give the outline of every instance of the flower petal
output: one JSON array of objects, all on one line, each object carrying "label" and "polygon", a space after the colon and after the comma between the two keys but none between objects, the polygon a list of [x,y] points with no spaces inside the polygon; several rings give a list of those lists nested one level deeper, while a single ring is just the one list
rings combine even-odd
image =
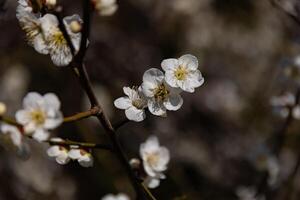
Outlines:
[{"label": "flower petal", "polygon": [[127,109],[131,107],[132,105],[132,104],[131,100],[127,97],[121,97],[117,99],[114,101],[115,108],[116,107],[119,109]]},{"label": "flower petal", "polygon": [[166,59],[162,61],[161,65],[162,69],[166,72],[170,71],[173,72],[175,68],[179,66],[179,61],[176,59],[172,58],[170,59]]},{"label": "flower petal", "polygon": [[56,110],[59,110],[61,105],[60,101],[56,95],[57,94],[52,93],[48,93],[44,95],[44,100],[48,109],[49,108]]},{"label": "flower petal", "polygon": [[139,122],[144,120],[146,116],[145,111],[142,109],[137,109],[137,108],[133,106],[131,107],[130,108],[125,110],[126,117],[130,120],[134,121]]},{"label": "flower petal", "polygon": [[169,110],[175,111],[179,109],[180,109],[183,104],[183,100],[181,96],[179,94],[175,93],[172,94],[171,93],[166,101],[164,101],[164,105],[168,111]]},{"label": "flower petal", "polygon": [[35,109],[39,108],[44,105],[44,100],[42,96],[40,94],[36,92],[30,92],[24,97],[23,102],[23,107],[26,109]]},{"label": "flower petal", "polygon": [[184,66],[189,70],[196,70],[198,67],[198,61],[197,57],[194,56],[189,54],[187,54],[182,56],[177,60],[179,60],[179,64]]},{"label": "flower petal", "polygon": [[80,154],[80,149],[71,149],[68,154],[71,159],[76,160],[82,157],[81,152]]},{"label": "flower petal", "polygon": [[21,124],[24,125],[30,122],[31,120],[29,112],[26,110],[20,110],[16,112],[16,116],[14,117],[16,117],[16,121]]},{"label": "flower petal", "polygon": [[37,129],[33,134],[33,138],[38,141],[41,142],[46,141],[49,137],[50,133],[49,135],[49,132],[43,129]]},{"label": "flower petal", "polygon": [[148,100],[148,108],[150,112],[154,115],[159,116],[164,116],[165,118],[166,114],[166,108],[163,103],[159,102],[156,102],[155,99],[150,99],[152,100]]},{"label": "flower petal", "polygon": [[145,184],[148,188],[152,189],[157,188],[160,184],[160,180],[159,178],[155,178],[148,176],[144,181]]}]

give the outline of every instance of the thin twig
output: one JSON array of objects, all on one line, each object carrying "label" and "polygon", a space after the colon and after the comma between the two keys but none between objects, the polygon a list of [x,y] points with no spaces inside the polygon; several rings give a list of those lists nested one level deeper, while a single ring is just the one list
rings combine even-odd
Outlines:
[{"label": "thin twig", "polygon": [[[95,115],[104,128],[110,139],[112,143],[113,149],[117,157],[125,169],[132,184],[135,190],[138,199],[144,199],[155,200],[155,199],[149,190],[145,190],[142,184],[136,176],[132,169],[124,152],[117,138],[117,135],[114,128],[106,115],[103,110],[97,99],[92,87],[91,82],[88,75],[83,61],[86,53],[87,47],[87,43],[90,32],[90,24],[91,18],[93,11],[91,3],[89,0],[82,0],[83,4],[83,25],[81,41],[80,47],[79,51],[71,64],[73,71],[78,79],[82,87],[86,93],[89,99],[91,104],[91,108],[98,108],[98,112]],[[65,37],[67,38],[69,37],[66,31],[63,31]],[[62,23],[62,20],[59,21]]]},{"label": "thin twig", "polygon": [[48,140],[44,142],[46,143],[50,143],[48,144],[53,145],[70,146],[78,146],[84,148],[95,149],[112,150],[111,146],[103,144],[99,144],[83,142],[71,141],[73,140],[57,141]]},{"label": "thin twig", "polygon": [[99,108],[98,107],[94,107],[89,110],[84,112],[78,113],[74,115],[67,117],[65,117],[63,122],[65,123],[72,122],[87,118],[93,116],[94,116],[99,112]]}]

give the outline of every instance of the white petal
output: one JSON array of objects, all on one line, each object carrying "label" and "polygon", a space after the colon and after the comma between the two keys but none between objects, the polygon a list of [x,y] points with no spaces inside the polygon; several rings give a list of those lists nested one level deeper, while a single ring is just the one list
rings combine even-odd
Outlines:
[{"label": "white petal", "polygon": [[154,115],[159,116],[166,116],[166,109],[163,103],[159,102],[157,102],[153,99],[152,99],[148,101],[148,108],[150,112]]},{"label": "white petal", "polygon": [[168,111],[169,110],[175,111],[179,109],[180,109],[183,104],[183,100],[181,96],[180,95],[175,93],[176,94],[172,93],[174,94],[170,94],[168,98],[164,103],[164,105]]},{"label": "white petal", "polygon": [[14,145],[19,147],[21,145],[22,141],[22,135],[18,128],[17,127],[6,124],[2,124],[4,125],[1,125],[1,133],[4,134],[9,134],[12,142]]},{"label": "white petal", "polygon": [[114,101],[115,108],[116,107],[119,109],[127,109],[132,106],[132,104],[131,100],[127,97],[121,97],[117,99]]},{"label": "white petal", "polygon": [[44,100],[42,96],[39,93],[35,92],[31,92],[29,93],[24,97],[23,102],[23,106],[25,109],[29,109],[33,108],[34,109],[39,108],[44,105]]},{"label": "white petal", "polygon": [[44,100],[48,109],[49,108],[56,110],[59,110],[61,105],[60,101],[56,95],[57,94],[52,93],[48,93],[44,95]]},{"label": "white petal", "polygon": [[296,106],[292,111],[292,114],[295,119],[300,119],[300,106]]},{"label": "white petal", "polygon": [[171,71],[172,73],[175,69],[176,68],[179,66],[179,63],[177,59],[176,59],[170,58],[172,59],[166,59],[162,61],[161,65],[162,69],[166,72]]},{"label": "white petal", "polygon": [[160,184],[160,179],[156,178],[155,178],[148,176],[144,181],[145,185],[149,188],[152,189],[157,188]]},{"label": "white petal", "polygon": [[92,167],[93,165],[93,157],[89,155],[86,155],[78,159],[79,164],[84,167]]},{"label": "white petal", "polygon": [[125,110],[126,117],[130,120],[138,122],[143,121],[145,118],[146,117],[145,112],[142,108],[142,110],[136,108],[136,107],[133,106],[129,108],[130,109]]},{"label": "white petal", "polygon": [[156,175],[156,173],[151,166],[150,167],[147,161],[144,161],[143,163],[144,169],[147,175],[152,176],[150,177],[155,177]]},{"label": "white petal", "polygon": [[33,46],[38,53],[44,54],[48,54],[49,52],[48,47],[42,35],[43,34],[39,34],[34,38],[33,42]]},{"label": "white petal", "polygon": [[159,142],[157,137],[155,136],[150,136],[146,141],[146,142],[141,144],[140,147],[140,155],[143,160],[146,160],[148,155],[158,151],[159,149]]},{"label": "white petal", "polygon": [[16,121],[21,124],[24,125],[30,122],[31,121],[30,114],[27,110],[20,110],[16,112],[16,116],[14,117],[16,117]]},{"label": "white petal", "polygon": [[67,164],[70,160],[69,156],[68,158],[68,154],[69,153],[66,152],[62,153],[56,157],[56,162],[59,164],[63,165]]},{"label": "white petal", "polygon": [[58,21],[57,17],[55,15],[49,14],[47,14],[40,18],[41,26],[42,30],[43,28],[43,34],[44,32],[46,39],[51,33],[53,27],[58,27],[59,22]]},{"label": "white petal", "polygon": [[52,48],[50,52],[50,56],[53,63],[57,66],[66,66],[71,62],[73,57],[70,48],[66,45],[62,45],[64,44],[57,46]]},{"label": "white petal", "polygon": [[189,70],[196,70],[198,67],[198,60],[195,56],[188,54],[182,56],[177,60],[179,60],[179,64],[182,65],[183,65]]},{"label": "white petal", "polygon": [[63,117],[61,113],[62,112],[57,112],[55,117],[53,118],[48,118],[46,119],[44,124],[44,128],[51,130],[56,128],[60,126],[63,122]]},{"label": "white petal", "polygon": [[50,157],[56,157],[60,155],[61,153],[60,147],[56,145],[52,146],[47,150],[47,155]]},{"label": "white petal", "polygon": [[154,68],[152,68],[148,70],[144,73],[143,78],[143,82],[147,82],[151,83],[155,85],[161,84],[163,82],[164,78],[164,76],[163,72],[158,69]]},{"label": "white petal", "polygon": [[50,134],[46,130],[42,129],[37,129],[33,134],[33,138],[38,141],[41,142],[46,141],[48,139]]},{"label": "white petal", "polygon": [[80,152],[80,149],[71,149],[68,154],[71,159],[75,160],[81,158],[82,156]]},{"label": "white petal", "polygon": [[176,88],[180,86],[177,84],[177,80],[178,81],[174,75],[174,73],[166,72],[165,76],[165,80],[170,86]]}]

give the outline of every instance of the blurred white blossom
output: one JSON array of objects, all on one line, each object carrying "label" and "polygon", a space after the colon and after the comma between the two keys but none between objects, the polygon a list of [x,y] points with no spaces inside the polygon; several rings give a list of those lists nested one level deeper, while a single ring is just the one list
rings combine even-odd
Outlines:
[{"label": "blurred white blossom", "polygon": [[144,110],[147,106],[147,102],[144,96],[141,92],[141,88],[134,88],[124,87],[123,90],[127,97],[121,97],[115,100],[114,103],[115,106],[120,109],[124,109],[125,110],[125,114],[128,119],[134,121],[139,122],[145,119],[146,117],[145,110]]},{"label": "blurred white blossom", "polygon": [[23,125],[26,134],[32,134],[33,138],[39,141],[44,141],[48,139],[49,135],[48,130],[52,130],[58,127],[63,121],[63,116],[60,110],[60,102],[58,98],[55,94],[51,93],[46,94],[43,96],[35,92],[29,92],[23,100],[23,109],[18,111],[16,114],[16,118],[17,122]]},{"label": "blurred white blossom", "polygon": [[104,16],[108,16],[112,15],[117,11],[118,7],[117,2],[116,4],[116,0],[92,0],[92,1],[94,4],[96,11],[98,11],[99,15]]},{"label": "blurred white blossom", "polygon": [[256,197],[256,192],[255,188],[251,187],[250,187],[240,186],[242,187],[238,187],[236,191],[236,194],[239,198],[239,200],[265,200],[265,197],[261,196]]},{"label": "blurred white blossom", "polygon": [[[51,157],[55,158],[56,162],[59,164],[63,165],[67,164],[70,160],[69,155],[69,150],[63,146],[59,145],[52,145],[47,151],[48,156]],[[51,138],[51,141],[54,142],[62,142],[65,141],[60,138]]]},{"label": "blurred white blossom", "polygon": [[144,94],[148,99],[148,108],[151,113],[158,116],[166,116],[166,110],[170,110],[174,111],[179,110],[183,103],[183,99],[180,95],[181,90],[176,88],[173,88],[166,83],[165,80],[165,76],[162,71],[159,70],[155,68],[151,68],[144,73],[143,77],[142,90]]},{"label": "blurred white blossom", "polygon": [[110,194],[108,194],[103,197],[102,200],[130,200],[130,198],[125,194],[121,193],[116,195]]},{"label": "blurred white blossom", "polygon": [[203,78],[201,73],[198,69],[198,61],[196,57],[192,55],[187,54],[182,56],[178,59],[176,59],[172,58],[163,60],[161,64],[162,67],[165,72],[165,79],[166,81],[171,87],[180,88],[185,91],[190,93],[194,92],[195,88],[200,87],[204,82],[204,78]]},{"label": "blurred white blossom", "polygon": [[21,149],[22,143],[22,135],[20,131],[17,127],[7,124],[4,123],[0,125],[0,140],[4,143],[8,145],[12,144],[13,145],[19,149]]},{"label": "blurred white blossom", "polygon": [[72,148],[69,152],[68,154],[71,159],[76,160],[77,160],[80,165],[84,167],[92,167],[93,165],[93,158],[91,154],[85,150],[83,149],[81,149],[77,148],[79,149]]},{"label": "blurred white blossom", "polygon": [[150,188],[154,188],[159,186],[160,180],[161,179],[165,179],[166,177],[163,173],[167,168],[167,166],[170,160],[170,155],[169,151],[166,147],[160,146],[158,139],[156,136],[152,136],[148,138],[146,142],[141,144],[140,149],[140,155],[143,161],[143,166],[145,171],[148,176],[145,180],[145,184]]},{"label": "blurred white blossom", "polygon": [[288,92],[284,94],[279,96],[275,96],[271,98],[270,102],[271,104],[274,108],[275,112],[279,114],[281,117],[285,118],[289,115],[290,111],[291,108],[292,110],[292,116],[296,119],[300,119],[300,105],[295,105],[296,101],[296,98],[292,93]]}]

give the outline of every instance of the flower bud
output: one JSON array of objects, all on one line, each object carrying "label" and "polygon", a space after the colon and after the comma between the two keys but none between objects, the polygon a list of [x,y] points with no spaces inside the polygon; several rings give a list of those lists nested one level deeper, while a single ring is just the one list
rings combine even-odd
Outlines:
[{"label": "flower bud", "polygon": [[48,8],[50,8],[50,9],[55,7],[57,3],[57,1],[55,0],[46,0],[46,3],[45,3]]},{"label": "flower bud", "polygon": [[141,161],[139,159],[135,158],[134,158],[130,160],[130,164],[133,169],[139,169],[141,164]]},{"label": "flower bud", "polygon": [[5,114],[7,110],[6,105],[4,103],[0,102],[0,116]]},{"label": "flower bud", "polygon": [[81,31],[82,27],[80,22],[76,20],[73,20],[70,24],[70,28],[73,33],[79,33]]}]

